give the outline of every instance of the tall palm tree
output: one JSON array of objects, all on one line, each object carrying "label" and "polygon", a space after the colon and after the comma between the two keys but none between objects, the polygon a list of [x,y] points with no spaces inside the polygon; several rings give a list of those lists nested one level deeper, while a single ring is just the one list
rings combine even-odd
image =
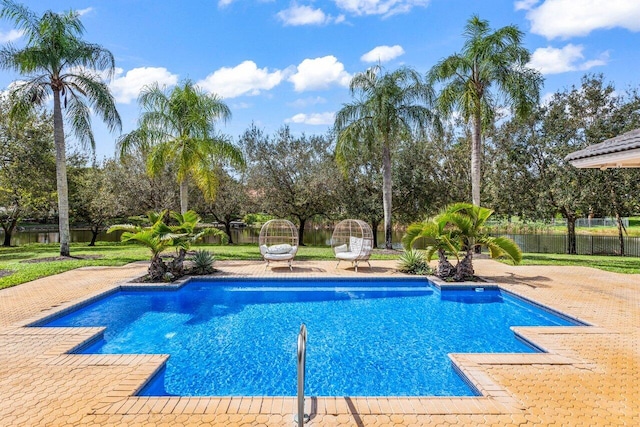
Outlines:
[{"label": "tall palm tree", "polygon": [[403,139],[411,136],[414,131],[425,129],[427,125],[433,123],[435,118],[430,109],[434,95],[431,86],[425,84],[417,71],[404,67],[390,73],[383,73],[380,66],[375,66],[362,73],[356,74],[350,82],[350,93],[357,99],[353,102],[343,105],[342,109],[337,113],[334,126],[338,136],[336,148],[336,160],[344,170],[353,153],[367,151],[371,153],[381,153],[383,181],[383,200],[385,239],[385,248],[392,249],[392,189],[391,160],[393,147]]},{"label": "tall palm tree", "polygon": [[208,200],[214,199],[217,183],[215,172],[216,162],[229,161],[233,166],[244,167],[245,161],[242,152],[231,143],[223,138],[215,135],[214,124],[219,119],[226,121],[232,116],[228,107],[217,95],[205,93],[188,80],[170,90],[160,88],[157,83],[144,88],[137,100],[144,111],[140,117],[138,129],[122,136],[118,142],[120,154],[125,155],[135,149],[139,149],[147,154],[147,171],[152,176],[158,174],[169,164],[174,164],[177,171],[176,179],[180,187],[180,197],[181,213],[186,213],[188,209],[188,178],[192,178]]},{"label": "tall palm tree", "polygon": [[472,125],[471,171],[472,187],[472,203],[480,206],[481,172],[481,140],[483,130],[493,123],[497,106],[504,105],[512,108],[518,117],[526,117],[538,103],[540,89],[543,81],[540,73],[526,66],[530,58],[530,52],[522,46],[523,33],[514,25],[504,27],[492,32],[488,22],[475,15],[466,23],[464,34],[465,40],[462,51],[440,61],[429,72],[429,83],[444,82],[445,84],[438,97],[437,102],[439,109],[445,116],[449,116],[455,111],[459,112],[466,121]]},{"label": "tall palm tree", "polygon": [[0,49],[0,67],[17,71],[28,79],[15,83],[11,91],[13,106],[9,115],[15,116],[24,114],[37,106],[42,106],[53,96],[54,139],[56,152],[56,165],[60,243],[60,256],[70,256],[69,245],[70,240],[68,190],[66,163],[64,121],[71,126],[73,133],[80,142],[96,148],[91,126],[91,111],[95,112],[112,132],[121,129],[121,121],[108,86],[102,80],[97,71],[103,71],[108,77],[112,76],[115,64],[112,53],[98,45],[85,42],[81,39],[84,29],[77,12],[71,10],[64,13],[46,12],[40,17],[26,7],[10,0],[0,0],[0,17],[11,19],[26,39],[26,47],[19,49],[9,44]]}]

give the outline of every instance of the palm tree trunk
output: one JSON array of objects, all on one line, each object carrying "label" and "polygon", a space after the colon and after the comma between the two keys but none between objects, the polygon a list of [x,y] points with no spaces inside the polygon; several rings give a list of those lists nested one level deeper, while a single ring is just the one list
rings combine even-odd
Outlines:
[{"label": "palm tree trunk", "polygon": [[478,111],[474,114],[473,123],[471,153],[471,173],[472,195],[472,203],[479,207],[481,202],[480,198],[481,178],[481,156],[482,152],[481,147],[481,132],[482,128],[481,113],[482,112]]},{"label": "palm tree trunk", "polygon": [[188,184],[186,178],[180,182],[180,202],[181,214],[185,214],[188,210]]},{"label": "palm tree trunk", "polygon": [[455,267],[449,262],[447,258],[444,250],[440,249],[438,251],[438,265],[436,275],[441,278],[446,279],[454,276],[456,272]]},{"label": "palm tree trunk", "polygon": [[472,263],[473,257],[474,248],[469,248],[466,252],[465,257],[460,261],[458,263],[456,267],[456,272],[454,278],[455,281],[466,281],[473,280],[474,275],[474,271]]},{"label": "palm tree trunk", "polygon": [[54,139],[56,151],[56,175],[58,199],[59,232],[60,236],[60,256],[70,256],[70,251],[69,244],[70,240],[69,221],[68,185],[66,167],[66,155],[65,140],[59,90],[53,89],[54,101]]},{"label": "palm tree trunk", "polygon": [[392,187],[391,164],[391,156],[388,144],[385,144],[383,148],[383,154],[382,158],[383,162],[382,173],[383,171],[383,201],[384,219],[385,241],[385,249],[392,249],[392,220],[391,216],[392,212]]}]

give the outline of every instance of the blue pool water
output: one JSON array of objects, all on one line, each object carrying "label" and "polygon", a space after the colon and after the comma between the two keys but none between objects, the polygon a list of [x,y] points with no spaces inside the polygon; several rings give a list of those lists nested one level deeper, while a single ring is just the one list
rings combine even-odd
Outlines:
[{"label": "blue pool water", "polygon": [[79,351],[86,354],[101,353],[171,354],[166,367],[141,393],[147,395],[209,396],[236,395],[280,396],[296,394],[296,343],[300,324],[305,323],[308,329],[306,394],[322,396],[356,396],[475,395],[473,391],[455,371],[447,354],[473,352],[536,352],[518,339],[508,327],[576,324],[497,290],[439,290],[423,280],[231,280],[219,279],[214,281],[193,281],[178,290],[120,291],[40,326],[107,326],[103,338]]}]

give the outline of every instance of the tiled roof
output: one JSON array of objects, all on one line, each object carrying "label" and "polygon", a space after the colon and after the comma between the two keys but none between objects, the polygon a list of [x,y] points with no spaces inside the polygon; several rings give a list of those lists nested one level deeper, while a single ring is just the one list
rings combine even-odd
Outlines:
[{"label": "tiled roof", "polygon": [[609,139],[597,144],[591,145],[584,149],[571,153],[565,157],[565,161],[570,161],[589,158],[601,155],[626,151],[640,148],[640,129],[633,130]]}]

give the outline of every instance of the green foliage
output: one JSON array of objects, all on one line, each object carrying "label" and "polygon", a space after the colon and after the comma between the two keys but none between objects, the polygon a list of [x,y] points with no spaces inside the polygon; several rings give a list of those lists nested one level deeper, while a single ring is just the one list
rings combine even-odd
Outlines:
[{"label": "green foliage", "polygon": [[85,42],[82,38],[84,27],[80,20],[80,14],[71,10],[64,13],[56,13],[49,10],[39,16],[25,6],[10,0],[1,0],[0,17],[10,19],[23,34],[26,45],[19,49],[9,43],[0,50],[0,68],[12,70],[24,76],[25,80],[16,81],[8,93],[13,104],[9,115],[12,119],[27,116],[34,108],[46,105],[53,94],[54,137],[56,152],[58,211],[60,230],[60,254],[68,257],[70,244],[68,185],[66,181],[65,143],[64,118],[79,142],[95,149],[95,142],[91,126],[91,114],[95,114],[106,124],[109,130],[114,131],[121,129],[121,120],[116,108],[114,98],[99,72],[103,71],[110,78],[115,68],[113,54],[99,45]]},{"label": "green foliage", "polygon": [[499,99],[515,112],[515,116],[521,119],[528,117],[538,104],[540,90],[543,80],[541,74],[535,70],[527,67],[530,57],[529,51],[522,45],[523,33],[515,26],[511,25],[492,31],[488,22],[474,15],[467,22],[464,33],[465,41],[461,52],[450,56],[437,63],[429,73],[429,81],[433,84],[440,81],[445,84],[437,99],[437,105],[440,112],[447,117],[451,117],[454,112],[462,115],[463,119],[473,126],[471,150],[471,168],[472,200],[474,204],[480,205],[482,143],[482,134],[494,125],[497,107]]},{"label": "green foliage", "polygon": [[144,113],[140,116],[138,129],[119,137],[118,147],[121,157],[130,154],[137,149],[147,155],[147,170],[150,176],[156,176],[172,163],[176,168],[175,173],[181,194],[181,210],[186,212],[188,204],[186,180],[191,179],[200,189],[207,200],[214,200],[218,182],[217,174],[213,173],[219,164],[227,162],[237,167],[244,167],[245,161],[242,153],[225,137],[214,132],[214,123],[219,120],[227,121],[231,116],[230,110],[220,97],[214,94],[207,94],[188,80],[170,90],[159,87],[157,83],[144,88],[139,97],[138,101]]},{"label": "green foliage", "polygon": [[249,213],[245,215],[244,214],[243,220],[246,224],[251,225],[256,225],[263,224],[270,220],[275,218],[274,216],[266,214],[260,213]]},{"label": "green foliage", "polygon": [[[215,228],[203,228],[199,226],[201,218],[194,211],[188,211],[184,214],[165,211],[159,212],[149,212],[145,221],[139,218],[139,224],[122,224],[111,226],[108,231],[109,233],[117,230],[124,231],[121,237],[122,242],[134,242],[148,248],[152,255],[149,273],[150,280],[163,280],[179,278],[183,275],[183,263],[187,250],[196,242],[206,236],[213,235],[220,236],[222,243],[226,242],[226,234]],[[169,264],[165,263],[159,254],[171,247],[175,248],[177,252]],[[164,219],[168,216],[175,221],[176,225],[167,225]]]},{"label": "green foliage", "polygon": [[[503,237],[492,237],[485,234],[483,229],[485,224],[492,214],[492,210],[467,203],[455,203],[445,208],[440,214],[433,218],[420,223],[414,223],[409,226],[402,240],[405,250],[410,250],[418,241],[423,241],[426,246],[426,258],[429,262],[435,253],[439,258],[438,276],[445,278],[452,276],[458,281],[470,279],[473,274],[472,259],[474,250],[478,247],[488,248],[489,254],[492,258],[504,257],[517,264],[522,260],[522,254],[517,244],[510,239]],[[455,270],[449,267],[445,254],[453,255],[458,260]]]},{"label": "green foliage", "polygon": [[336,180],[335,165],[330,151],[331,141],[323,136],[294,136],[286,125],[273,136],[268,136],[261,130],[253,126],[241,136],[242,145],[246,153],[249,166],[248,185],[253,191],[256,208],[263,212],[267,212],[281,218],[295,218],[298,223],[300,244],[304,241],[304,223],[317,215],[325,215],[335,208],[333,196],[337,185]]},{"label": "green foliage", "polygon": [[398,260],[398,270],[404,273],[418,275],[429,275],[433,273],[432,269],[429,266],[422,251],[414,249],[408,249],[410,250],[405,250]]},{"label": "green foliage", "polygon": [[350,84],[350,92],[356,100],[343,106],[336,116],[334,127],[337,137],[335,152],[336,161],[346,175],[352,161],[362,153],[366,153],[371,159],[379,159],[382,176],[382,192],[384,211],[385,245],[387,249],[391,249],[392,221],[392,153],[399,142],[411,138],[416,131],[423,132],[430,123],[438,123],[430,108],[434,94],[431,86],[424,83],[423,79],[415,70],[405,67],[385,74],[380,66],[376,66],[354,76]]},{"label": "green foliage", "polygon": [[44,217],[48,215],[55,203],[55,152],[53,146],[53,130],[51,114],[44,112],[38,114],[34,112],[15,120],[9,120],[8,113],[11,107],[9,100],[0,96],[0,226],[4,231],[4,246],[10,246],[11,236],[21,220],[30,217]]}]

